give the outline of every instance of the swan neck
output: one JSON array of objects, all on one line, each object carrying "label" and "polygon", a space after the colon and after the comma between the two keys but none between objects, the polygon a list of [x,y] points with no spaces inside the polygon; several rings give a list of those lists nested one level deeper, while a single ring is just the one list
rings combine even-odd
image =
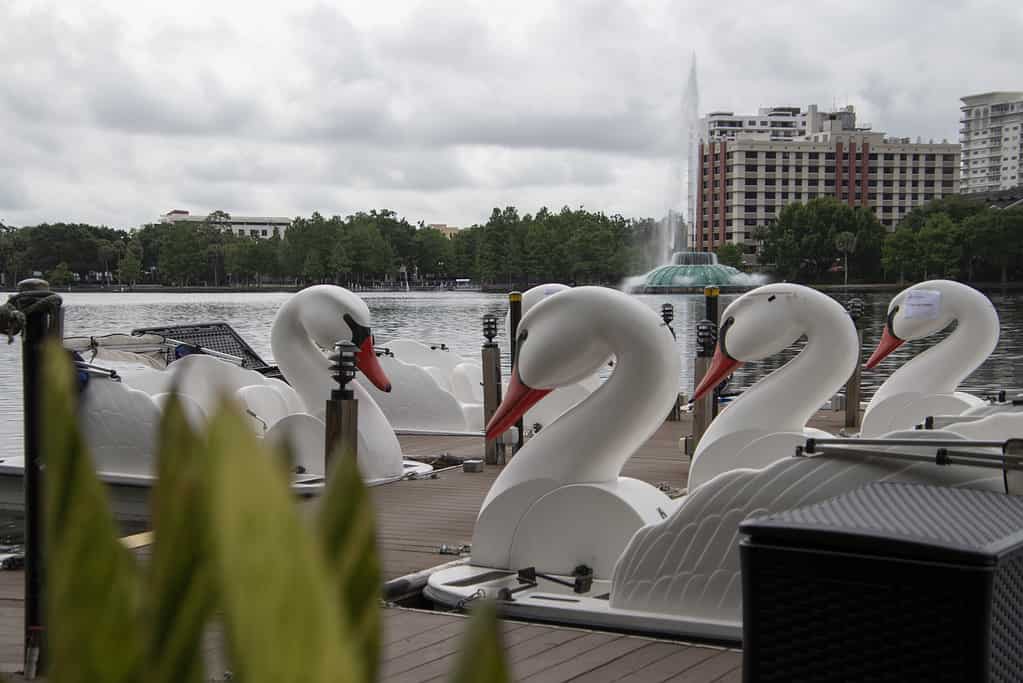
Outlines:
[{"label": "swan neck", "polygon": [[283,375],[296,390],[310,414],[316,415],[324,411],[325,402],[329,395],[331,383],[330,372],[330,362],[311,339],[301,319],[301,302],[296,295],[284,303],[274,320],[271,331],[271,348],[275,359]]},{"label": "swan neck", "polygon": [[818,307],[818,312],[810,317],[805,328],[807,340],[801,352],[784,366],[761,379],[735,399],[710,426],[702,438],[696,451],[697,455],[723,436],[741,430],[750,430],[768,433],[787,431],[803,431],[808,421],[848,380],[860,359],[859,337],[847,314],[836,304]]},{"label": "swan neck", "polygon": [[[603,335],[615,357],[615,367],[610,378],[589,396],[536,434],[514,457],[491,488],[483,507],[503,491],[525,481],[545,479],[560,485],[584,482],[597,483],[615,481],[629,457],[655,432],[666,416],[677,393],[680,361],[669,332],[663,327],[650,334],[651,320],[615,319],[613,306],[595,313],[595,335]],[[638,328],[641,333],[630,332]]]},{"label": "swan neck", "polygon": [[925,350],[897,369],[882,385],[871,399],[868,410],[886,398],[899,393],[912,392],[928,395],[954,393],[960,384],[978,368],[994,350],[998,340],[999,324],[997,315],[992,304],[984,295],[977,292],[958,305],[953,313],[957,326],[945,339]]}]

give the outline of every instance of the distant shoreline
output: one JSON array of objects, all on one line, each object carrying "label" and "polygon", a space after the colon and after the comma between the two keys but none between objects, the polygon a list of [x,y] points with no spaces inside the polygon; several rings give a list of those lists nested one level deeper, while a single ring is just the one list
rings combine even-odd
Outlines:
[{"label": "distant shoreline", "polygon": [[[257,287],[161,286],[145,285],[132,288],[77,286],[69,288],[60,287],[55,289],[58,293],[107,293],[111,294],[128,293],[294,293],[310,285],[277,285]],[[474,292],[505,294],[514,290],[516,286],[504,285],[484,285],[471,288],[451,289],[440,289],[433,287],[413,287],[408,290],[401,287],[354,289],[353,292],[384,293],[423,292],[443,293]],[[907,282],[902,284],[890,283],[852,283],[848,285],[827,283],[798,283],[824,292],[900,290],[917,283]],[[982,282],[964,283],[984,291],[1001,290],[1023,290],[1023,281],[1003,283],[997,282]],[[665,294],[702,294],[703,287],[680,287],[647,292],[635,292],[648,295]],[[724,286],[719,288],[723,294],[743,292],[753,288]],[[14,294],[14,289],[0,287],[0,294]]]}]

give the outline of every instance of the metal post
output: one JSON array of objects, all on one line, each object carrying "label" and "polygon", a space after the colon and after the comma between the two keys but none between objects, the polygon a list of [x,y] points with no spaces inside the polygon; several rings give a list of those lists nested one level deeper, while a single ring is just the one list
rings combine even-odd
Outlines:
[{"label": "metal post", "polygon": [[[674,319],[674,306],[670,303],[665,303],[660,307],[662,320],[672,335],[673,339],[677,341],[677,335],[671,324]],[[678,394],[671,410],[666,421],[681,421],[682,394]]]},{"label": "metal post", "polygon": [[[517,343],[518,327],[522,317],[522,293],[518,291],[512,291],[509,295],[509,328],[511,360],[513,368],[517,360]],[[516,446],[516,450],[520,449],[523,445],[524,441],[524,421],[521,417],[516,424],[518,432]]]},{"label": "metal post", "polygon": [[[706,320],[711,322],[715,329],[715,334],[720,323],[719,316],[719,288],[715,286],[707,286],[704,288],[705,304],[705,316]],[[710,419],[717,417],[719,404],[719,390],[716,386],[712,392],[713,395],[710,404]]]},{"label": "metal post", "polygon": [[[703,320],[697,323],[696,340],[696,356],[694,364],[694,386],[698,385],[708,370],[717,341],[717,327],[709,320]],[[713,392],[709,392],[693,403],[693,430],[691,442],[690,454],[694,453],[699,442],[713,418],[712,403],[717,402]]]},{"label": "metal post", "polygon": [[61,297],[50,291],[48,282],[38,279],[26,279],[18,284],[18,293],[11,296],[0,312],[0,331],[11,337],[20,332],[22,336],[24,445],[25,556],[24,649],[24,674],[29,679],[45,674],[46,644],[45,619],[45,581],[44,506],[43,491],[45,473],[41,440],[44,426],[42,422],[42,349],[48,337],[61,341],[63,334],[63,314]]},{"label": "metal post", "polygon": [[705,304],[705,318],[713,323],[716,327],[719,323],[719,308],[718,304],[720,289],[715,286],[708,286],[704,288]]},{"label": "metal post", "polygon": [[860,425],[861,367],[861,361],[864,331],[863,324],[864,302],[858,298],[853,298],[848,302],[846,307],[855,326],[858,340],[857,357],[855,368],[845,387],[845,427],[851,429],[858,429]]},{"label": "metal post", "polygon": [[[499,346],[494,340],[497,335],[498,320],[494,314],[488,314],[483,317],[483,333],[486,340],[482,346],[483,389],[484,395],[484,424],[488,423],[500,404],[502,399],[501,355]],[[487,440],[485,447],[484,462],[489,465],[503,465],[506,461],[506,448],[502,439]]]},{"label": "metal post", "polygon": [[356,359],[357,347],[350,340],[336,343],[334,354],[330,356],[332,376],[339,385],[331,391],[330,398],[326,401],[325,450],[325,471],[329,472],[330,465],[334,455],[339,453],[344,457],[357,458],[358,446],[358,402],[348,385],[356,376]]}]

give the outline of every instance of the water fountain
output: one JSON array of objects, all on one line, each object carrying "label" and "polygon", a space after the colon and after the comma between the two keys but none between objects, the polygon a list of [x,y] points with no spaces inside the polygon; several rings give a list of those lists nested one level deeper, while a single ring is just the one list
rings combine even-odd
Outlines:
[{"label": "water fountain", "polygon": [[704,287],[711,286],[737,291],[764,284],[766,280],[762,275],[745,273],[733,267],[720,264],[716,254],[708,252],[686,252],[673,253],[671,263],[659,266],[640,277],[631,279],[627,286],[628,290],[635,293],[688,293],[702,292]]},{"label": "water fountain", "polygon": [[[644,275],[628,278],[622,287],[626,291],[636,293],[679,293],[702,292],[705,285],[740,290],[764,284],[767,279],[761,275],[744,273],[733,267],[720,264],[715,253],[676,250],[680,247],[686,249],[687,228],[693,224],[697,176],[692,172],[699,164],[699,100],[695,53],[691,60],[687,82],[683,92],[681,108],[682,117],[681,146],[679,151],[676,182],[669,194],[674,196],[680,186],[686,190],[686,221],[682,219],[683,214],[671,208],[667,209],[667,216],[658,223],[654,263],[663,263]],[[676,195],[669,204],[676,206]]]}]

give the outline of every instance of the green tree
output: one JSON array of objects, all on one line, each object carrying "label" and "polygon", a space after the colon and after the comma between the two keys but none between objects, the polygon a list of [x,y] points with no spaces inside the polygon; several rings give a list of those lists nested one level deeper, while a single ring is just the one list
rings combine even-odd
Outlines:
[{"label": "green tree", "polygon": [[121,256],[117,266],[117,275],[120,282],[133,286],[142,278],[142,254],[143,256],[141,241],[137,239],[132,239],[129,243]]},{"label": "green tree", "polygon": [[855,250],[850,253],[850,259],[861,277],[873,278],[878,274],[884,237],[884,229],[870,210],[862,207],[852,207],[831,197],[813,199],[806,203],[792,203],[785,206],[773,222],[754,236],[762,242],[762,257],[780,277],[812,282],[820,282],[841,256],[836,236],[841,233],[854,234]]},{"label": "green tree", "polygon": [[469,228],[465,228],[455,233],[451,239],[452,245],[452,262],[451,273],[457,277],[466,277],[477,280],[480,278],[478,261],[479,253],[479,245],[483,228],[477,225]]},{"label": "green tree", "polygon": [[1008,266],[1018,259],[1023,249],[1023,210],[1013,208],[1001,210],[987,208],[969,216],[961,222],[965,244],[968,272],[968,279],[972,279],[974,260],[979,258],[997,269],[1002,283],[1008,282]]},{"label": "green tree", "polygon": [[907,274],[912,275],[922,269],[920,257],[917,246],[917,232],[908,226],[898,228],[887,236],[884,242],[882,260],[884,269],[890,273],[898,273],[898,283],[904,283]]},{"label": "green tree", "polygon": [[68,284],[71,282],[72,276],[67,263],[61,262],[52,270],[48,272],[47,277],[50,284],[54,286],[63,286]]},{"label": "green tree", "polygon": [[446,276],[453,264],[454,251],[451,241],[442,233],[438,230],[430,228],[421,228],[415,231],[415,255],[414,260],[420,274],[426,276]]},{"label": "green tree", "polygon": [[954,277],[958,275],[963,253],[963,230],[945,213],[932,213],[917,233],[917,246],[921,255],[924,271],[924,277]]},{"label": "green tree", "polygon": [[844,284],[848,285],[848,262],[849,254],[856,251],[857,243],[857,234],[849,231],[843,231],[835,234],[835,247],[843,256],[843,270]]},{"label": "green tree", "polygon": [[742,250],[737,244],[727,243],[719,247],[716,252],[718,260],[721,264],[737,268],[743,267]]}]

